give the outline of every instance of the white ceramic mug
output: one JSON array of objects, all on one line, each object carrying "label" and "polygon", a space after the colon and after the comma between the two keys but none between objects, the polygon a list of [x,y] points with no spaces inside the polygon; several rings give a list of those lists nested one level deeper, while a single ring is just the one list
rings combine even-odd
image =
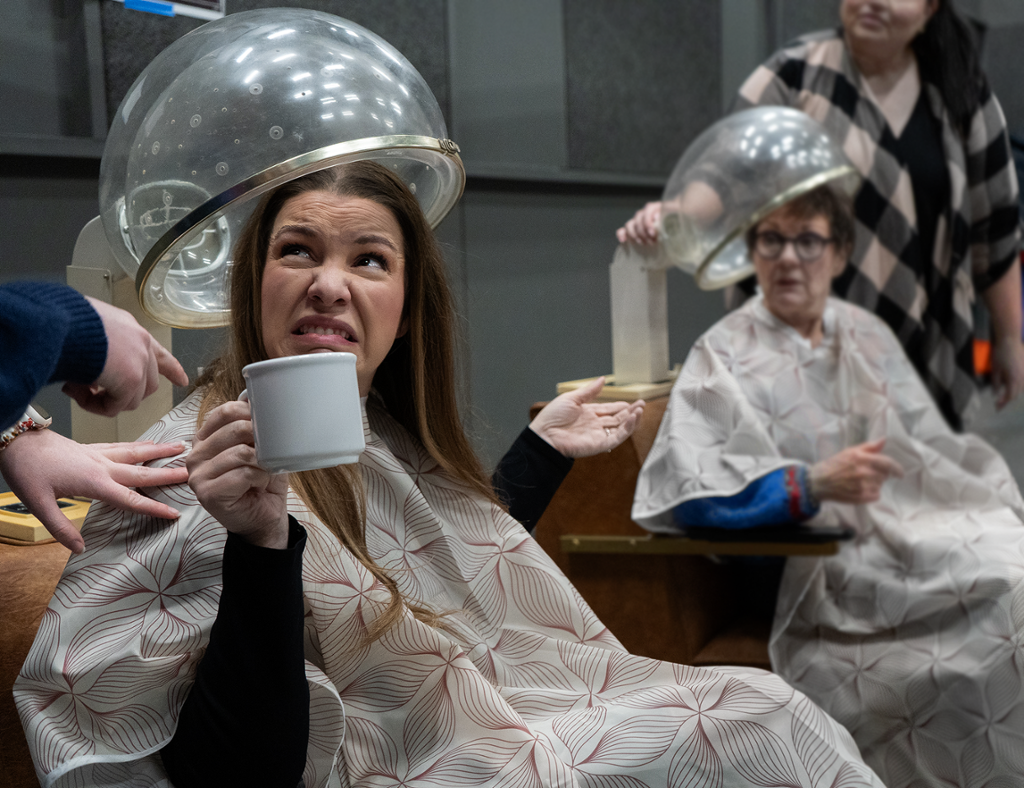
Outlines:
[{"label": "white ceramic mug", "polygon": [[246,365],[242,371],[247,386],[238,399],[248,399],[251,405],[257,463],[271,473],[295,472],[356,462],[365,447],[355,357],[352,353],[330,352],[276,358]]}]

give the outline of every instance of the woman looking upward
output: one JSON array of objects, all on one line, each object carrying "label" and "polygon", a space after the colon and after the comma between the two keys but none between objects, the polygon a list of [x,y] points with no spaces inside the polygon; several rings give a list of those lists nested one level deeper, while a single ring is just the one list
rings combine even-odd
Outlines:
[{"label": "woman looking upward", "polygon": [[[242,235],[232,276],[232,345],[199,381],[200,388],[150,432],[186,441],[189,482],[152,491],[156,499],[177,501],[182,517],[171,525],[97,507],[84,525],[90,550],[69,564],[17,684],[17,698],[38,772],[48,785],[107,786],[171,781],[179,788],[244,784],[276,788],[385,785],[564,786],[681,784],[882,785],[861,760],[848,734],[805,698],[770,673],[739,668],[701,669],[660,662],[627,654],[523,527],[503,510],[464,433],[456,408],[451,299],[440,250],[415,198],[399,178],[379,164],[360,162],[295,179],[265,196]],[[238,401],[244,364],[272,357],[342,350],[356,354],[366,449],[356,464],[273,477],[255,463],[249,403]],[[599,440],[635,421],[627,408],[597,417]]]}]

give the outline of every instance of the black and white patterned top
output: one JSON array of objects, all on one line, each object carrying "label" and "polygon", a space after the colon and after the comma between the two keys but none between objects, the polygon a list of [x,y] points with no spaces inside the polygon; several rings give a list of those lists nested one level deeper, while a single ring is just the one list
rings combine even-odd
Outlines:
[{"label": "black and white patterned top", "polygon": [[[949,176],[948,203],[938,211],[933,244],[921,244],[910,167],[904,148],[866,89],[838,30],[809,33],[777,52],[740,87],[736,110],[758,105],[783,105],[800,109],[819,121],[839,143],[866,179],[855,201],[857,236],[850,266],[833,284],[835,294],[877,313],[893,329],[952,428],[962,429],[977,405],[977,386],[973,357],[974,321],[972,310],[976,295],[998,280],[1014,262],[1019,251],[1018,188],[1004,115],[995,96],[985,86],[966,141],[958,134],[934,84],[922,83],[928,106],[941,126],[941,143]],[[930,266],[922,258],[928,245],[934,250]]]}]

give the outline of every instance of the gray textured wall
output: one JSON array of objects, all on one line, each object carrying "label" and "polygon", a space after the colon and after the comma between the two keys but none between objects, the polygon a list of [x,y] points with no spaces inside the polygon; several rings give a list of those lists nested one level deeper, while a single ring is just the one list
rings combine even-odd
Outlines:
[{"label": "gray textured wall", "polygon": [[704,0],[679,0],[675,2],[622,2],[618,0],[564,0],[565,51],[567,68],[566,99],[569,114],[568,159],[570,167],[661,175],[669,173],[686,145],[721,114],[721,22],[717,3]]},{"label": "gray textured wall", "polygon": [[[463,203],[439,228],[463,315],[467,350],[463,368],[471,401],[466,418],[487,461],[494,462],[525,423],[530,403],[553,396],[558,381],[611,372],[608,270],[615,244],[613,232],[641,204],[660,195],[660,181],[688,141],[719,112],[716,0],[689,0],[668,12],[658,0],[630,4],[639,15],[624,31],[622,3],[527,0],[512,4],[474,0],[405,0],[401,2],[234,0],[231,11],[268,6],[306,6],[336,13],[373,29],[398,47],[425,76],[449,120],[450,135],[461,144],[470,179]],[[35,177],[32,158],[8,159],[23,175],[0,179],[0,194],[11,195],[0,207],[15,227],[30,228],[28,254],[23,239],[0,241],[0,260],[21,254],[22,265],[2,267],[0,278],[61,278],[79,228],[96,210],[95,160],[67,169],[51,159],[49,176]],[[201,23],[189,18],[168,19],[126,10],[118,3],[99,4],[108,118],[144,66],[169,43]],[[680,312],[701,317],[673,327],[675,359],[680,361],[691,341],[720,312],[718,296],[700,293],[681,277],[673,277],[672,301]],[[223,332],[174,331],[175,351],[192,374],[216,350]],[[43,395],[60,423],[67,423],[65,400],[52,392]],[[617,63],[595,61],[595,51],[617,49]],[[588,173],[618,171],[619,182],[587,178]],[[661,98],[681,91],[687,100],[655,108]],[[34,190],[47,192],[44,208],[27,196]],[[651,73],[669,80],[660,92]],[[632,153],[621,145],[625,137],[633,140]],[[44,118],[38,127],[53,127],[53,118]],[[682,45],[669,28],[682,30]],[[24,10],[32,0],[13,0]]]},{"label": "gray textured wall", "polygon": [[1024,65],[1021,56],[1021,43],[1024,38],[1024,23],[997,28],[989,29],[984,35],[983,65],[991,85],[1003,108],[1010,131],[1024,138]]},{"label": "gray textured wall", "polygon": [[53,134],[88,136],[91,130],[88,104],[82,104],[80,96],[87,93],[87,76],[82,66],[85,61],[84,40],[80,33],[82,22],[82,7],[74,3],[54,3],[43,13],[39,13],[39,4],[15,0],[5,0],[0,7],[0,104],[3,108],[2,130],[6,133]]},{"label": "gray textured wall", "polygon": [[448,40],[451,87],[450,130],[461,148],[464,161],[474,174],[486,172],[506,178],[541,173],[555,173],[565,166],[566,90],[563,19],[560,4],[551,0],[518,0],[514,3],[481,2],[473,0],[450,0]]},{"label": "gray textured wall", "polygon": [[[439,99],[470,176],[464,201],[439,228],[464,320],[467,350],[463,368],[472,404],[467,417],[486,459],[492,463],[524,424],[530,403],[553,396],[556,382],[611,371],[608,268],[615,245],[613,231],[645,201],[658,198],[661,183],[689,141],[718,116],[737,79],[734,64],[756,62],[777,42],[836,23],[838,3],[800,0],[462,0],[230,0],[232,12],[260,6],[305,6],[333,12],[365,25],[396,45],[423,74]],[[88,135],[88,112],[78,3],[5,0],[0,5],[0,99],[7,115],[0,136],[14,132],[47,135]],[[8,231],[0,235],[0,281],[30,277],[62,279],[80,226],[97,212],[97,159],[0,155],[0,217]],[[140,70],[161,48],[200,23],[189,18],[167,19],[125,10],[119,3],[99,2],[108,118]],[[719,294],[699,292],[684,275],[670,275],[671,356],[681,362],[692,340],[721,313]],[[987,35],[985,65],[1014,129],[1024,131],[1024,105],[1015,46],[1021,30],[1005,27]],[[175,332],[175,349],[191,371],[205,361],[219,340],[219,332]],[[61,423],[67,423],[65,399],[53,391],[42,395]]]},{"label": "gray textured wall", "polygon": [[[436,96],[447,118],[448,112],[448,83],[445,28],[446,0],[402,0],[398,2],[375,2],[371,0],[229,0],[228,7],[231,13],[267,7],[304,8],[332,13],[367,27],[380,35],[399,49],[421,73]],[[177,38],[202,24],[201,20],[185,17],[167,18],[125,9],[120,3],[101,2],[101,9],[108,111],[111,117],[134,80],[154,57]]]},{"label": "gray textured wall", "polygon": [[809,32],[837,26],[839,22],[839,2],[825,2],[818,0],[811,2],[804,0],[770,0],[775,6],[773,33],[776,47],[780,47],[792,39]]}]

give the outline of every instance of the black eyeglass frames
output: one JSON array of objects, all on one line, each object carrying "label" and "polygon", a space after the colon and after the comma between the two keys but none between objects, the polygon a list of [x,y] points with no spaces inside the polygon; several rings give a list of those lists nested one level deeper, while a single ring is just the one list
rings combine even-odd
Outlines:
[{"label": "black eyeglass frames", "polygon": [[787,244],[792,244],[798,259],[805,263],[813,262],[820,258],[828,244],[834,242],[834,238],[827,238],[813,232],[805,232],[793,237],[783,235],[776,231],[760,231],[755,234],[755,251],[766,260],[774,260],[781,256]]}]

